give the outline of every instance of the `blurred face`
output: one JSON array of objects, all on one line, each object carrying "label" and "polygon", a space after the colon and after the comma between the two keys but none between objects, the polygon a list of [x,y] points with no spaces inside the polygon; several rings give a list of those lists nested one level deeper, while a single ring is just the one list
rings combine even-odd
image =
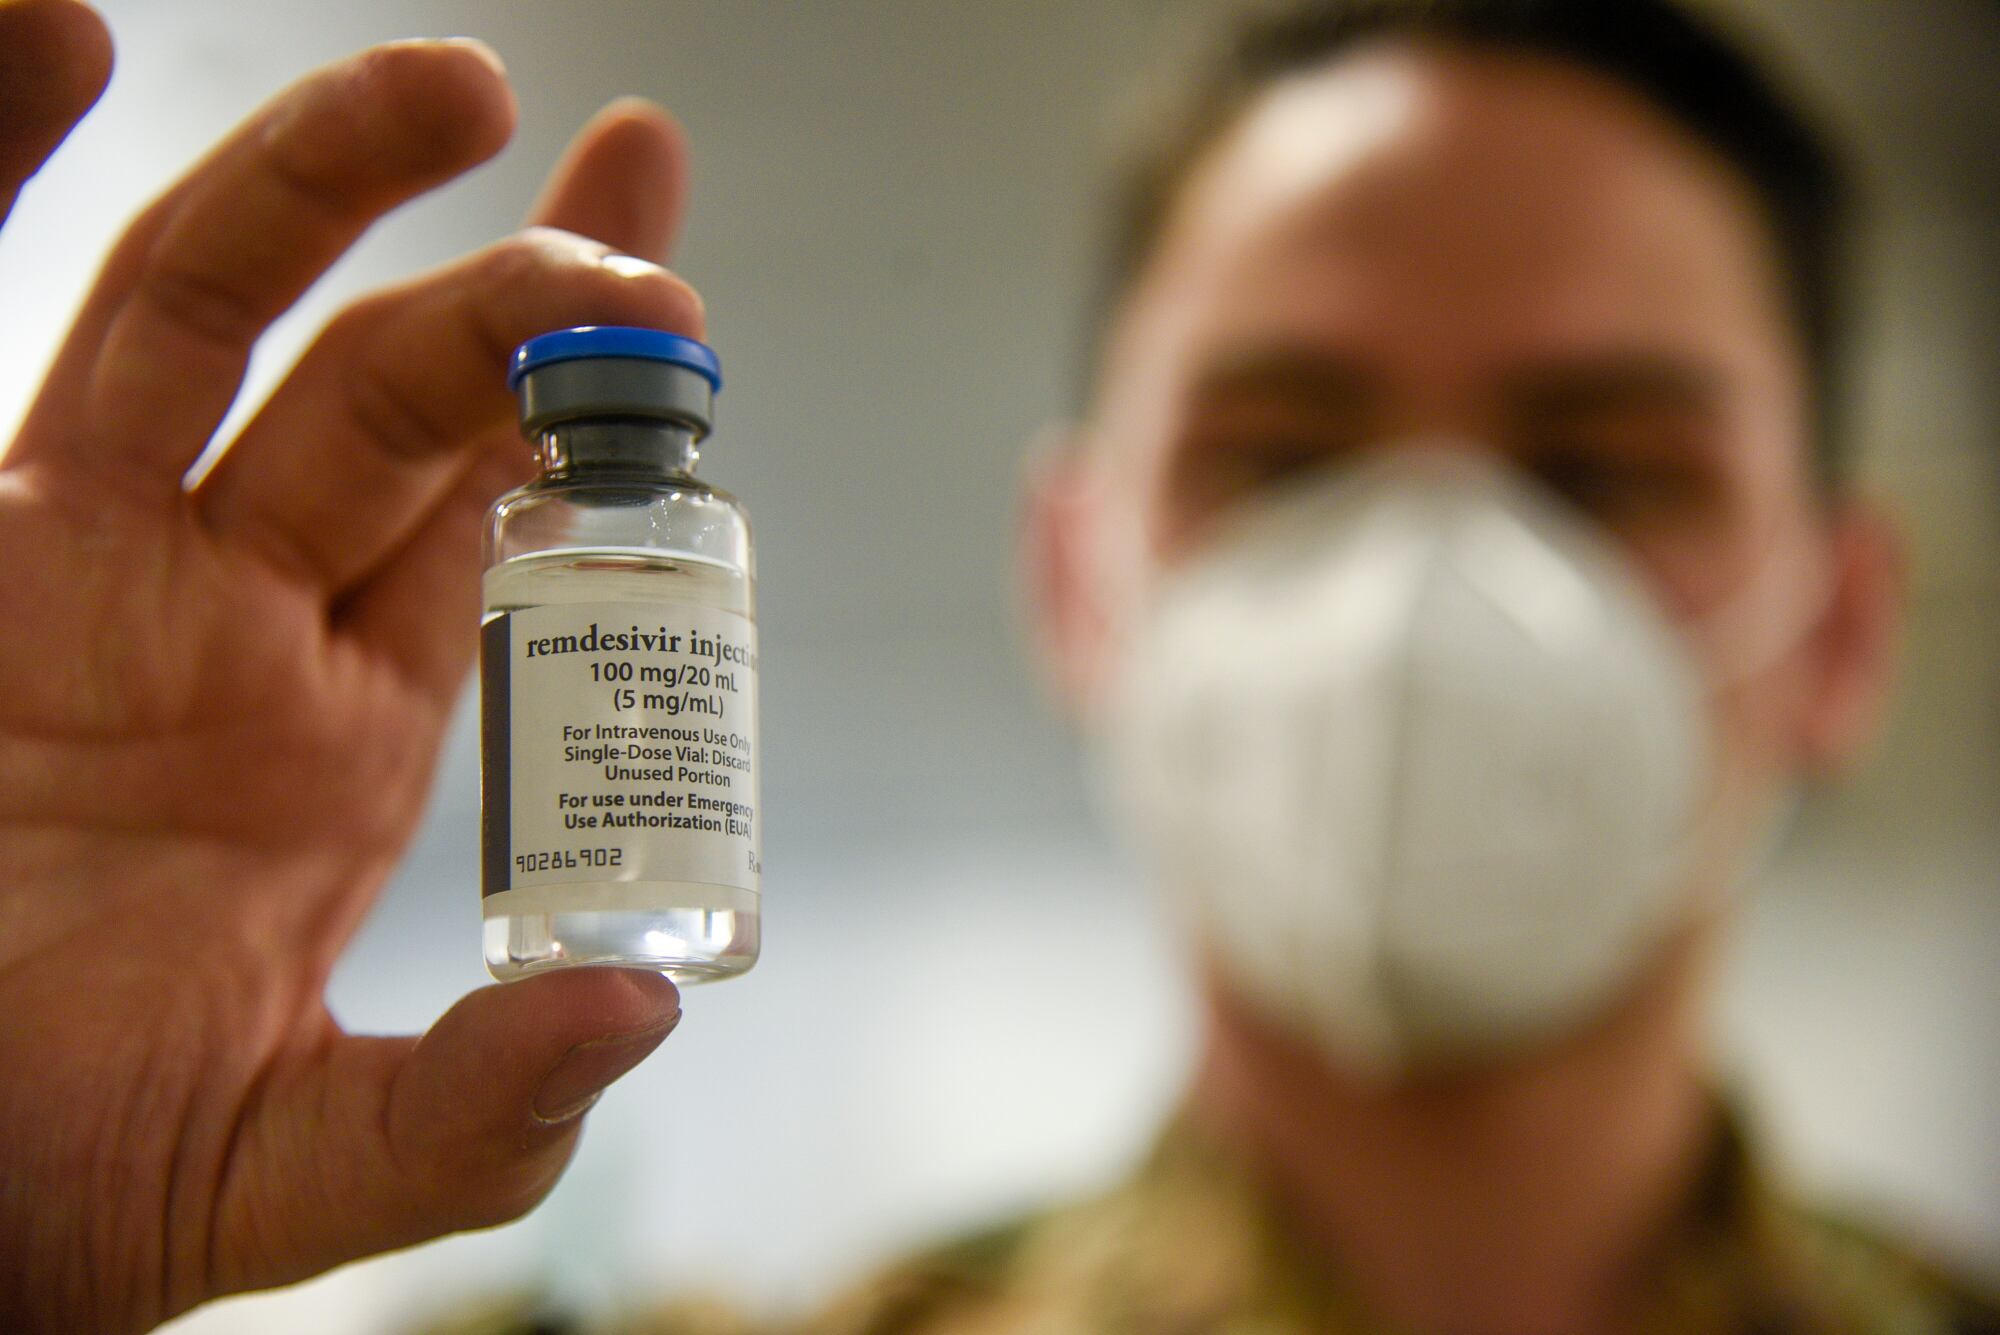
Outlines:
[{"label": "blurred face", "polygon": [[1887,618],[1882,546],[1822,505],[1810,477],[1807,377],[1763,217],[1733,170],[1634,94],[1589,72],[1537,57],[1398,42],[1371,46],[1267,90],[1195,167],[1109,335],[1088,443],[1047,490],[1061,495],[1043,506],[1042,605],[1063,676],[1085,696],[1120,650],[1124,628],[1158,573],[1199,550],[1214,520],[1329,463],[1417,437],[1448,437],[1531,475],[1594,520],[1631,558],[1671,618],[1694,626],[1769,583],[1759,614],[1800,619],[1800,647],[1716,701],[1723,783],[1747,795],[1846,752],[1878,688]]}]

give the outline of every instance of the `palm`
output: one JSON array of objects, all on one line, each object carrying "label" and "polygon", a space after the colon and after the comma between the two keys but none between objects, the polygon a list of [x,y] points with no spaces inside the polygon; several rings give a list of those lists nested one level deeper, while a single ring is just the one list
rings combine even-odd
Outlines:
[{"label": "palm", "polygon": [[378,855],[394,853],[408,831],[448,700],[403,675],[382,650],[328,619],[324,596],[171,512],[62,513],[30,496],[0,494],[0,567],[17,574],[0,586],[0,618],[13,632],[0,647],[0,675],[11,687],[0,703],[0,731],[44,752],[66,780],[35,817],[83,837],[107,827],[146,827],[165,837],[198,836],[236,847],[331,845]]},{"label": "palm", "polygon": [[[66,1194],[66,1166],[88,1164],[115,1125],[122,1166],[141,1180],[167,1181],[192,1152],[240,1185],[191,1203],[200,1231],[224,1232],[232,1216],[284,1210],[281,1182],[235,1171],[214,1143],[190,1145],[185,1126],[147,1112],[152,1107],[239,1106],[255,1084],[283,1070],[287,1052],[314,1052],[334,1033],[319,996],[325,974],[407,838],[423,791],[447,701],[406,678],[381,652],[330,622],[316,593],[186,522],[178,508],[77,517],[14,490],[0,498],[0,568],[27,573],[0,586],[0,616],[15,632],[0,649],[0,679],[19,684],[0,711],[0,744],[54,778],[15,819],[1,859],[25,858],[34,869],[74,869],[53,914],[44,895],[3,897],[16,927],[0,946],[0,1003],[10,1015],[63,1016],[61,1026],[14,1027],[2,1041],[10,1070],[37,1070],[98,1115],[49,1120],[43,1107],[0,1110],[0,1139],[41,1144],[46,1200]],[[135,1235],[167,1202],[132,1193],[119,1231]],[[269,945],[251,969],[241,959],[246,932]],[[30,1221],[0,1214],[0,1233],[29,1237]],[[91,979],[92,1006],[79,1010],[72,1001],[80,980]],[[48,1239],[52,1213],[44,1209],[32,1229]]]},{"label": "palm", "polygon": [[[288,938],[291,948],[271,960],[269,988],[287,1014],[268,1016],[267,1040],[323,1022],[318,987],[411,835],[451,697],[407,675],[387,652],[331,619],[319,594],[189,521],[177,506],[76,516],[18,495],[0,496],[0,568],[26,573],[0,586],[0,620],[17,631],[0,650],[0,680],[21,685],[0,707],[0,742],[54,779],[19,816],[46,865],[89,869],[65,894],[68,963],[81,969],[123,935],[141,952],[186,934],[185,950],[198,954],[216,947],[196,925],[222,912]],[[46,913],[22,913],[40,921],[0,942],[0,963],[27,950],[53,924]],[[470,627],[472,608],[438,606],[434,615]],[[131,900],[136,886],[147,886],[145,913],[135,917]]]},{"label": "palm", "polygon": [[[699,330],[699,303],[664,270],[618,262],[577,232],[640,252],[662,250],[679,208],[679,142],[658,113],[628,108],[594,122],[559,170],[538,214],[566,231],[535,231],[355,305],[335,320],[199,486],[182,478],[225,413],[256,335],[379,213],[495,151],[512,109],[496,69],[462,44],[382,48],[292,88],[144,215],[114,253],[0,470],[0,1016],[0,1329],[140,1329],[216,1294],[296,1278],[353,1257],[520,1212],[553,1183],[591,1093],[656,1044],[678,1013],[664,979],[592,970],[473,993],[421,1040],[348,1037],[323,1008],[325,977],[409,837],[475,637],[480,510],[526,464],[510,430],[499,361],[508,343],[560,325],[618,321]],[[102,84],[101,28],[70,0],[27,0],[0,8],[0,50],[45,51],[0,85],[0,209]]]},{"label": "palm", "polygon": [[[378,653],[327,623],[323,598],[255,558],[189,526],[117,504],[77,517],[17,493],[0,495],[0,567],[15,573],[0,589],[0,617],[13,634],[0,647],[0,671],[11,687],[0,703],[0,731],[47,749],[46,761],[62,766],[62,790],[95,800],[60,802],[47,818],[84,834],[111,821],[256,845],[281,828],[289,839],[378,834],[369,789],[407,804],[422,773],[397,754],[408,734],[430,740],[439,702],[409,685]],[[177,780],[120,792],[120,775],[136,770]],[[110,792],[119,798],[103,820],[91,816]]]}]

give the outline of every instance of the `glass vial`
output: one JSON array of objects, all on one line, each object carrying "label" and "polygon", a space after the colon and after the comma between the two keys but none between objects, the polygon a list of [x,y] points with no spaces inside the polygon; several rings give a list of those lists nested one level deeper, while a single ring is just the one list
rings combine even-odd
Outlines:
[{"label": "glass vial", "polygon": [[497,500],[488,515],[481,652],[484,954],[489,971],[502,981],[556,966],[613,965],[657,970],[684,984],[732,976],[750,968],[759,954],[761,889],[754,569],[748,522],[736,499],[694,478],[721,375],[713,351],[697,341],[643,328],[585,327],[540,335],[517,350],[509,381],[520,397],[522,431],[537,447],[540,476]]}]

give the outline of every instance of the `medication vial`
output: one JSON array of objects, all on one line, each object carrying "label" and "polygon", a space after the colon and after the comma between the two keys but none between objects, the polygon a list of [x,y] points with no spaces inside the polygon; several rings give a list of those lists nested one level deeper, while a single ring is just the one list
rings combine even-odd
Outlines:
[{"label": "medication vial", "polygon": [[753,555],[746,517],[734,498],[695,479],[699,443],[708,435],[720,374],[716,356],[703,343],[653,330],[587,326],[539,336],[518,349],[508,383],[519,393],[522,430],[538,449],[539,477],[498,499],[488,514],[481,651],[484,958],[501,980],[565,965],[616,965],[656,970],[684,983],[727,977],[750,969],[759,952],[761,876]]}]

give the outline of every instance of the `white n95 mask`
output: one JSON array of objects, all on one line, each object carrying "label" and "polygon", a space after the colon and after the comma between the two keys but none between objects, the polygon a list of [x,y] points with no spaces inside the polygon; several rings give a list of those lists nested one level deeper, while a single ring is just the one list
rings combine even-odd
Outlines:
[{"label": "white n95 mask", "polygon": [[1530,482],[1466,451],[1391,449],[1236,515],[1201,553],[1163,577],[1097,712],[1112,809],[1230,986],[1260,1010],[1307,1033],[1343,1063],[1387,1071],[1465,1062],[1545,1041],[1598,1013],[1690,911],[1690,879],[1710,787],[1708,689],[1687,645],[1609,539]]}]

